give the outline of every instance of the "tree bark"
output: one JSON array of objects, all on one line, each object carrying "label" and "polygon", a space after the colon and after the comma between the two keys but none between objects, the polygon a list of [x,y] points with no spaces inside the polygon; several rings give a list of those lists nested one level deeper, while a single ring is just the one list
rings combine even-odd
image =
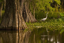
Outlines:
[{"label": "tree bark", "polygon": [[27,22],[36,22],[37,21],[33,15],[32,14],[29,8],[29,4],[28,1],[26,1],[23,8],[23,17],[26,23]]},{"label": "tree bark", "polygon": [[33,7],[33,14],[35,18],[35,7]]},{"label": "tree bark", "polygon": [[2,10],[3,4],[4,3],[0,2],[0,19],[2,16]]},{"label": "tree bark", "polygon": [[6,4],[6,0],[3,0],[3,10],[5,10]]},{"label": "tree bark", "polygon": [[24,1],[25,0],[6,0],[7,3],[6,4],[5,15],[4,13],[3,19],[1,23],[1,27],[3,27],[7,29],[11,28],[16,29],[25,29],[27,27],[22,16],[22,12]]}]

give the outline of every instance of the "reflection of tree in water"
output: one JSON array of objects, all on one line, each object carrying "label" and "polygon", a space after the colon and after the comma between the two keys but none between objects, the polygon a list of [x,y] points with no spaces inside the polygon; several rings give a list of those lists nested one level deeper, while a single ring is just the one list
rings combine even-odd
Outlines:
[{"label": "reflection of tree in water", "polygon": [[19,34],[19,43],[28,43],[31,31],[30,33],[30,31],[24,32],[25,31],[20,31]]},{"label": "reflection of tree in water", "polygon": [[45,31],[41,31],[45,29],[35,29],[31,32],[29,40],[29,43],[41,43],[41,34]]},{"label": "reflection of tree in water", "polygon": [[31,35],[29,42],[30,43],[63,43],[64,41],[63,42],[64,38],[64,35],[59,33],[59,31],[58,30],[52,31],[49,30],[48,34],[46,30],[44,29],[46,28],[43,29],[44,28],[41,29],[35,29],[32,31],[30,37]]},{"label": "reflection of tree in water", "polygon": [[30,31],[24,32],[23,30],[19,31],[19,33],[16,31],[0,31],[0,43],[64,43],[63,39],[64,41],[64,33],[60,34],[59,35],[59,31],[49,31],[48,34],[45,28],[41,28],[39,29],[34,29],[31,33]]},{"label": "reflection of tree in water", "polygon": [[16,40],[18,35],[18,33],[14,32],[8,32],[10,31],[4,32],[6,31],[0,31],[0,37],[2,38],[2,42],[0,43],[4,42],[2,43],[17,43],[15,42],[19,40]]},{"label": "reflection of tree in water", "polygon": [[18,35],[18,32],[14,31],[15,32],[11,31],[0,31],[0,43],[28,43],[30,32],[28,32],[20,31]]}]

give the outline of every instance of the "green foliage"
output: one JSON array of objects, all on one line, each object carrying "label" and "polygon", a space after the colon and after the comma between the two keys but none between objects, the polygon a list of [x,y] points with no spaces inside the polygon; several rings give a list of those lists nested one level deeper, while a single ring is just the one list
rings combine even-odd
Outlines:
[{"label": "green foliage", "polygon": [[58,3],[57,4],[61,5],[59,4],[61,3],[60,0],[54,0]]},{"label": "green foliage", "polygon": [[[60,18],[61,14],[60,16],[59,12],[49,12],[48,17],[48,19],[56,19]],[[41,19],[46,17],[46,13],[48,12],[39,11],[41,12],[36,12],[36,13],[35,16],[36,14],[36,19]]]},{"label": "green foliage", "polygon": [[[5,11],[3,9],[2,11],[2,15],[3,15]],[[0,24],[2,19],[3,18],[0,18]]]},{"label": "green foliage", "polygon": [[[33,13],[33,9],[34,11],[33,6],[35,9],[35,15],[37,19],[41,19],[45,17],[47,12],[49,11],[50,12],[48,16],[48,18],[58,18],[58,14],[60,17],[60,14],[55,11],[58,9],[58,6],[55,8],[51,7],[51,3],[53,3],[53,1],[51,0],[33,0],[35,1],[31,1],[30,6],[32,7],[30,8],[32,13]],[[56,1],[57,5],[61,5],[59,4],[61,3],[60,0],[53,0]],[[35,5],[36,6],[34,6],[34,5]]]},{"label": "green foliage", "polygon": [[2,14],[6,13],[5,12],[5,10],[2,10]]},{"label": "green foliage", "polygon": [[[40,22],[32,23],[27,23],[27,26],[30,28],[36,28],[36,26],[40,26],[48,28],[52,30],[54,29],[57,30],[57,28],[59,30],[63,27],[64,23],[63,21],[58,21],[56,18],[55,20],[51,19],[48,21],[42,22],[38,23]],[[60,28],[58,28],[58,27],[59,27]]]},{"label": "green foliage", "polygon": [[0,0],[0,2],[3,2],[3,0]]},{"label": "green foliage", "polygon": [[48,16],[50,20],[51,19],[55,19],[60,18],[60,14],[57,12],[50,12]]},{"label": "green foliage", "polygon": [[57,20],[62,21],[62,19],[60,18]]},{"label": "green foliage", "polygon": [[64,14],[64,13],[59,12],[61,13],[60,14],[63,18]]},{"label": "green foliage", "polygon": [[[34,0],[35,1],[32,0],[30,3],[30,7],[31,5],[30,9],[33,14],[34,10],[33,12],[34,9],[32,8],[35,8],[35,15],[37,19],[41,19],[45,17],[47,12],[51,12],[48,14],[48,18],[51,18],[49,19],[54,18],[59,18],[60,16],[64,16],[63,15],[58,13],[58,11],[62,9],[59,9],[58,10],[58,6],[56,6],[56,8],[53,8],[51,5],[52,2],[53,4],[53,0]],[[59,0],[54,0],[57,4],[58,5],[60,5],[61,1]]]},{"label": "green foliage", "polygon": [[[52,0],[37,0],[36,4],[35,2],[36,6],[36,10],[37,8],[39,12],[41,10],[47,11],[49,9],[51,11],[55,11],[55,8],[52,8],[50,4],[53,2]],[[57,4],[61,5],[60,4],[60,0],[53,0],[57,2]],[[51,3],[49,3],[50,1]]]},{"label": "green foliage", "polygon": [[35,15],[36,19],[41,19],[45,17],[46,15],[45,16],[46,13],[41,11],[40,12],[36,12]]},{"label": "green foliage", "polygon": [[64,31],[64,29],[61,29],[60,33],[61,35]]}]

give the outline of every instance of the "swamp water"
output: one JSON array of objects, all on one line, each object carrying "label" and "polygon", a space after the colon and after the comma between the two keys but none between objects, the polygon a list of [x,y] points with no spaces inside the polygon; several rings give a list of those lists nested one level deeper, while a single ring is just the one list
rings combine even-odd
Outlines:
[{"label": "swamp water", "polygon": [[57,30],[52,30],[54,31],[50,30],[49,30],[45,28],[38,28],[40,29],[35,29],[31,31],[33,32],[29,31],[25,32],[22,30],[18,32],[19,31],[0,31],[0,43],[64,43],[64,31],[61,35],[60,32]]}]

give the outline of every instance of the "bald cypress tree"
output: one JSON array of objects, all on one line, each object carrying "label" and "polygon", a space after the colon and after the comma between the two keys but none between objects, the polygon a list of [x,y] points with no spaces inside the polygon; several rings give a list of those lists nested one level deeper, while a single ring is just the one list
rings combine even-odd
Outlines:
[{"label": "bald cypress tree", "polygon": [[[31,21],[29,22],[35,22],[36,20],[32,15],[31,11],[29,9],[27,0],[6,0],[6,4],[5,11],[2,22],[1,21],[1,26],[0,27],[3,28],[10,29],[8,28],[19,29],[25,29],[27,27],[25,23],[25,20],[27,22]],[[24,10],[24,8],[25,8],[25,9]],[[23,17],[23,15],[24,15],[24,16]]]},{"label": "bald cypress tree", "polygon": [[1,28],[5,28],[8,29],[12,27],[14,29],[23,29],[27,27],[22,16],[22,12],[24,0],[6,0],[6,8],[5,13],[3,17],[3,19],[1,23]]},{"label": "bald cypress tree", "polygon": [[3,2],[0,2],[0,19],[2,16],[2,14]]}]

